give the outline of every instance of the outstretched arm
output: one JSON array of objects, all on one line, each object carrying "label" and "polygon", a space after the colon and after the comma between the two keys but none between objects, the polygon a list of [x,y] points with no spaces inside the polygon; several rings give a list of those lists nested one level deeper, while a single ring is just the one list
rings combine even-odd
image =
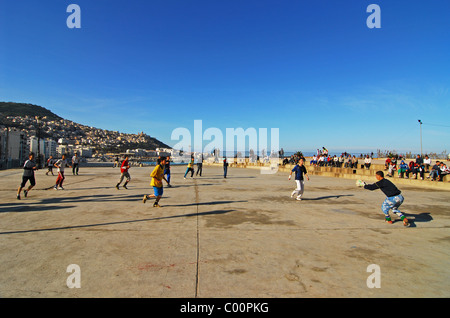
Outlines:
[{"label": "outstretched arm", "polygon": [[367,189],[372,191],[377,189],[379,188],[377,184],[376,183],[372,184],[365,184],[364,182],[364,189]]}]

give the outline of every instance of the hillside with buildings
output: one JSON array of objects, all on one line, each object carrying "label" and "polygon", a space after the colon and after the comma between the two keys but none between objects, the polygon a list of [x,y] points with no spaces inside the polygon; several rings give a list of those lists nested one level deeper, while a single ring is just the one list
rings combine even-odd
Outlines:
[{"label": "hillside with buildings", "polygon": [[76,152],[83,157],[93,157],[126,152],[141,156],[155,155],[155,151],[169,151],[170,147],[162,142],[142,132],[138,134],[130,134],[106,130],[80,124],[63,118],[40,106],[29,104],[6,102],[0,102],[0,169],[2,164],[9,162],[8,166],[16,166],[15,161],[22,162],[25,157],[31,151],[41,155],[42,159],[52,156],[58,157],[65,153],[72,154]]}]

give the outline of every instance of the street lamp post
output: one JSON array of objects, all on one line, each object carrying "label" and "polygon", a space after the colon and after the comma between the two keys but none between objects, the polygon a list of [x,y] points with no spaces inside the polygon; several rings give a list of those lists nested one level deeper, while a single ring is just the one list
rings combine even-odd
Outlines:
[{"label": "street lamp post", "polygon": [[422,124],[423,124],[421,120],[419,119],[418,121],[420,125],[420,144],[421,158],[422,156]]},{"label": "street lamp post", "polygon": [[41,167],[41,162],[42,164],[41,157],[41,151],[40,147],[41,139],[41,118],[39,115],[37,118],[37,136],[38,140],[37,151],[37,155],[36,160],[37,158],[37,164],[39,170]]}]

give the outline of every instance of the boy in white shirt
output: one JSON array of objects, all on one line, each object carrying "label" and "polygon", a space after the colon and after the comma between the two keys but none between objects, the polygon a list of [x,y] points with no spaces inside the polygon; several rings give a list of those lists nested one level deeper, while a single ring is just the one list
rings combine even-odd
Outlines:
[{"label": "boy in white shirt", "polygon": [[70,167],[72,167],[68,165],[67,160],[65,154],[63,154],[62,157],[62,159],[59,159],[54,165],[58,170],[58,176],[56,180],[56,183],[54,187],[55,190],[58,190],[58,185],[60,190],[64,190],[64,188],[62,187],[64,179],[65,179],[64,173],[64,169],[66,166]]},{"label": "boy in white shirt", "polygon": [[425,172],[427,173],[429,172],[429,168],[431,165],[431,159],[426,155],[423,161],[424,166],[425,168]]}]

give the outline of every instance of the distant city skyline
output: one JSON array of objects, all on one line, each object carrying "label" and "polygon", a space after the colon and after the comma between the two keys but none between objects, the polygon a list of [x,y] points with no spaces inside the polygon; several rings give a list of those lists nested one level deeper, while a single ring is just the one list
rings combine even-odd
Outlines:
[{"label": "distant city skyline", "polygon": [[[0,1],[0,67],[0,101],[30,103],[45,107],[61,117],[88,126],[131,134],[143,132],[171,146],[179,141],[170,139],[172,132],[180,127],[193,130],[194,120],[202,120],[204,129],[213,127],[225,132],[227,128],[279,128],[279,146],[286,151],[313,151],[324,146],[334,152],[368,152],[380,150],[420,153],[421,145],[423,153],[450,151],[450,49],[449,22],[450,1],[386,0],[337,2],[332,0],[318,1],[237,0],[103,1],[74,0],[81,10],[81,28],[68,28],[66,22],[71,13],[67,12],[68,2],[24,0],[20,1]],[[366,8],[374,2],[381,8],[381,28],[370,29],[366,24],[369,14]]]}]

